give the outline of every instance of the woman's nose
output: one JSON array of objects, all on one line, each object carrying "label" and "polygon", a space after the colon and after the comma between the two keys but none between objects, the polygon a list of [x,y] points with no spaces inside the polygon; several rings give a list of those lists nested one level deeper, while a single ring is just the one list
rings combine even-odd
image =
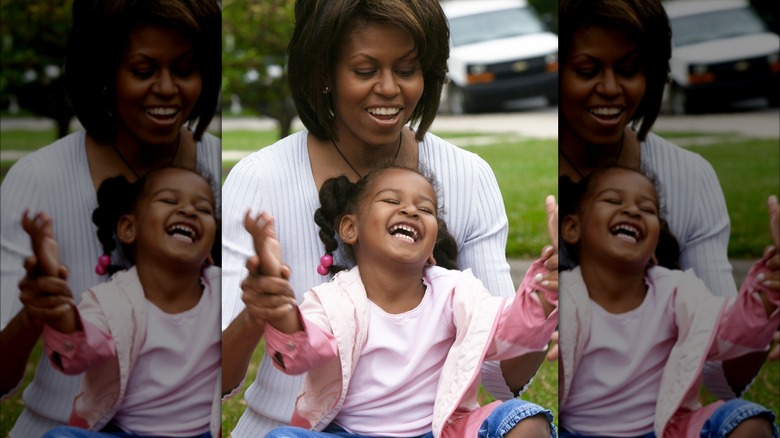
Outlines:
[{"label": "woman's nose", "polygon": [[173,76],[169,70],[161,70],[157,79],[154,85],[153,91],[156,93],[167,96],[176,94],[178,89]]},{"label": "woman's nose", "polygon": [[399,93],[400,88],[393,73],[388,71],[386,72],[384,71],[379,74],[377,83],[375,84],[374,89],[376,93],[386,97],[393,97]]},{"label": "woman's nose", "polygon": [[617,77],[613,70],[605,70],[604,74],[602,75],[601,79],[597,85],[597,91],[602,94],[612,96],[620,94],[621,88]]}]

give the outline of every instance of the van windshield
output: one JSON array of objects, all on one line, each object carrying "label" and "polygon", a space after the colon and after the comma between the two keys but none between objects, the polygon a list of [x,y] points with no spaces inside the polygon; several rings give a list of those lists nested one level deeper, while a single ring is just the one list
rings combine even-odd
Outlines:
[{"label": "van windshield", "polygon": [[450,32],[454,47],[491,40],[544,32],[545,27],[530,8],[516,8],[512,9],[494,11],[472,15],[457,17],[450,19]]},{"label": "van windshield", "polygon": [[738,8],[678,17],[671,20],[672,33],[675,46],[684,46],[714,40],[766,32],[766,27],[758,16],[749,8]]}]

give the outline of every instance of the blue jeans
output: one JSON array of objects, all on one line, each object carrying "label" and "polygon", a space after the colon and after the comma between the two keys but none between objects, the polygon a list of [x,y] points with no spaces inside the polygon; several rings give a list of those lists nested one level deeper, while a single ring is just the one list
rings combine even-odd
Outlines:
[{"label": "blue jeans", "polygon": [[[778,427],[774,424],[775,418],[775,414],[770,410],[758,404],[740,399],[734,399],[728,401],[717,408],[713,413],[705,422],[702,427],[700,434],[700,438],[723,438],[730,433],[742,422],[747,419],[757,417],[764,417],[769,421],[773,429],[773,437],[778,438]],[[562,429],[560,432],[560,438],[608,438],[606,437],[581,435],[572,433]],[[654,432],[651,432],[646,435],[641,436],[640,438],[655,438]]]},{"label": "blue jeans", "polygon": [[740,423],[749,418],[758,417],[762,417],[768,420],[773,429],[772,434],[773,438],[778,438],[778,429],[775,423],[775,414],[770,410],[758,404],[740,399],[734,399],[728,401],[716,409],[714,413],[707,419],[702,427],[700,435],[701,438],[722,438],[733,431]]},{"label": "blue jeans", "polygon": [[[549,423],[551,432],[551,438],[556,438],[556,431],[553,423],[553,416],[551,412],[537,405],[523,400],[514,399],[505,402],[498,406],[483,422],[477,438],[500,438],[524,419],[541,413],[545,414]],[[330,424],[321,432],[310,431],[300,428],[286,426],[274,429],[265,438],[329,438],[333,437],[346,438],[381,438],[352,434],[335,424]],[[432,431],[416,438],[433,438]]]},{"label": "blue jeans", "polygon": [[[75,427],[63,426],[52,429],[41,438],[129,438],[165,438],[155,436],[131,434],[123,431],[116,426],[110,425],[98,432]],[[206,432],[196,438],[211,438],[211,432]]]}]

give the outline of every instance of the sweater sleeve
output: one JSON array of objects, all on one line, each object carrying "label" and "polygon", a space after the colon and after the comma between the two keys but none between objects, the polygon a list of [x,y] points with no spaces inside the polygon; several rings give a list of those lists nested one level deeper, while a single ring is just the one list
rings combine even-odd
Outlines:
[{"label": "sweater sleeve", "polygon": [[[766,257],[753,265],[741,287],[737,298],[729,301],[718,327],[717,340],[711,353],[714,358],[722,360],[738,356],[755,351],[764,351],[771,341],[772,335],[780,322],[780,312],[777,307],[780,302],[780,291],[769,288],[763,285],[757,278],[761,274],[767,274],[771,271],[765,266]],[[759,294],[763,293],[774,308],[769,315]]]},{"label": "sweater sleeve", "polygon": [[110,334],[103,332],[94,325],[84,320],[79,316],[83,330],[67,334],[59,332],[48,325],[44,325],[43,334],[44,349],[53,366],[68,375],[75,375],[90,369],[115,356],[115,344]]},{"label": "sweater sleeve", "polygon": [[286,374],[297,375],[321,366],[326,362],[338,356],[336,339],[331,333],[301,315],[299,310],[298,315],[304,328],[304,330],[290,334],[282,333],[266,322],[266,333],[265,331],[267,353],[277,368]]},{"label": "sweater sleeve", "polygon": [[[492,348],[488,352],[488,360],[500,360],[515,357],[523,354],[545,350],[558,323],[558,296],[557,291],[536,285],[533,279],[536,274],[546,272],[542,261],[537,260],[529,269],[510,305],[504,307],[498,317],[497,326]],[[546,300],[555,307],[549,316],[545,316],[541,301],[536,292],[538,290],[544,294]]]}]

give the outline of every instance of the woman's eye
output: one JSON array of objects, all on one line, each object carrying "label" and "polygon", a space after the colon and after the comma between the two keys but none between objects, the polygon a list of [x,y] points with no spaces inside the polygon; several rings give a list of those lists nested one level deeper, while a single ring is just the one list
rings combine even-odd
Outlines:
[{"label": "woman's eye", "polygon": [[585,78],[591,78],[595,77],[598,72],[596,69],[576,69],[575,72],[578,76]]},{"label": "woman's eye", "polygon": [[414,68],[410,68],[412,69],[408,69],[396,70],[397,74],[402,77],[410,77],[414,75],[418,69]]},{"label": "woman's eye", "polygon": [[150,77],[154,74],[154,70],[150,69],[134,69],[130,71],[136,77],[145,79]]},{"label": "woman's eye", "polygon": [[356,75],[357,76],[363,78],[369,78],[373,76],[375,72],[375,70],[356,70],[354,71]]}]

